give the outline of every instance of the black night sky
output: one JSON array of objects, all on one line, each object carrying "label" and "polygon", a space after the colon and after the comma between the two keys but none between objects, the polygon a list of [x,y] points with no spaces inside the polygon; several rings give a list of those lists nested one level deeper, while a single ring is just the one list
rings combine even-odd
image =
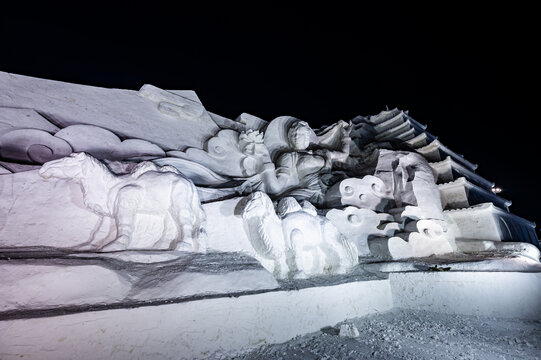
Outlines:
[{"label": "black night sky", "polygon": [[439,5],[385,2],[354,8],[328,3],[321,7],[273,6],[259,2],[244,6],[227,4],[195,6],[178,2],[170,4],[154,1],[137,6],[127,1],[101,7],[91,2],[72,2],[64,7],[3,6],[0,12],[0,71],[83,84],[138,90],[145,82],[167,89],[194,89],[208,110],[230,118],[245,112],[270,120],[279,115],[292,115],[307,121],[314,127],[359,115],[374,115],[387,107],[409,110],[412,117],[422,123],[446,145],[479,166],[478,173],[504,189],[502,196],[513,201],[512,212],[541,224],[540,193],[537,177],[540,118],[538,109],[540,76],[538,50],[538,23],[534,9],[516,5],[496,6],[494,2],[485,6],[447,2],[431,2]]}]

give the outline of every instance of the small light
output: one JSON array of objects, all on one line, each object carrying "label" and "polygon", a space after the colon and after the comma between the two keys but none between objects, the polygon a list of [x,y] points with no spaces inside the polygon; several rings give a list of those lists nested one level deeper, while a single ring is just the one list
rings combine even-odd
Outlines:
[{"label": "small light", "polygon": [[502,189],[499,187],[494,187],[491,189],[493,193],[497,194],[502,192]]}]

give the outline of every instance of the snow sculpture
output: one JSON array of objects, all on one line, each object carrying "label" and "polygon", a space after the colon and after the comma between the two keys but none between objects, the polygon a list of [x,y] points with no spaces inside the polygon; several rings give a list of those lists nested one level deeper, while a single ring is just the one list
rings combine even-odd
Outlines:
[{"label": "snow sculpture", "polygon": [[406,228],[409,232],[400,233],[393,237],[372,239],[368,242],[371,253],[379,257],[389,259],[405,259],[415,257],[424,257],[432,255],[451,253],[457,251],[454,234],[443,227],[441,222],[430,220],[420,220],[409,223]]},{"label": "snow sculpture", "polygon": [[[141,162],[129,175],[115,176],[101,163],[85,153],[75,153],[67,157],[44,164],[38,173],[44,178],[70,179],[80,184],[83,191],[85,206],[102,217],[112,217],[116,220],[117,236],[113,242],[103,245],[102,251],[110,251],[132,249],[173,249],[197,251],[205,251],[205,215],[202,209],[195,186],[188,180],[168,167],[159,169],[151,162]],[[153,228],[145,228],[152,224]]]},{"label": "snow sculpture", "polygon": [[400,230],[400,224],[394,221],[393,217],[384,213],[377,213],[369,209],[360,209],[353,206],[349,206],[342,210],[332,209],[327,212],[326,216],[336,227],[351,243],[355,244],[360,255],[369,257],[370,253],[368,246],[368,238],[382,236],[388,237],[393,236],[395,232]]},{"label": "snow sculpture", "polygon": [[40,164],[44,162],[68,156],[73,151],[70,145],[64,140],[53,136],[49,133],[43,130],[35,129],[15,129],[0,135],[0,157],[7,160],[24,162],[25,163],[36,163]]},{"label": "snow sculpture", "polygon": [[58,131],[54,136],[64,140],[71,145],[73,152],[85,152],[99,159],[118,160],[146,160],[159,157],[163,157],[165,153],[160,147],[147,141],[139,139],[128,139],[121,141],[115,134],[108,130],[92,125],[72,125]]},{"label": "snow sculpture", "polygon": [[160,147],[147,141],[139,139],[129,139],[122,141],[111,131],[92,125],[72,125],[57,131],[53,136],[48,131],[37,129],[16,129],[8,131],[0,136],[0,156],[9,160],[40,164],[70,155],[73,152],[86,152],[99,159],[120,160],[145,160],[164,156],[165,152]]},{"label": "snow sculpture", "polygon": [[[116,319],[129,319],[125,308],[152,305],[137,314],[163,314],[176,309],[188,315],[207,304],[231,303],[259,310],[266,308],[252,302],[274,301],[293,288],[340,282],[338,289],[361,289],[344,282],[378,278],[387,271],[424,270],[426,263],[452,263],[450,271],[470,270],[540,271],[536,225],[508,212],[510,203],[496,194],[493,183],[475,173],[476,166],[446,147],[405,112],[394,109],[313,130],[308,123],[288,115],[266,120],[245,113],[232,120],[206,110],[194,91],[166,90],[145,84],[139,91],[100,88],[33,78],[0,72],[0,294],[0,317],[7,320],[3,329],[15,326],[10,354],[44,346],[33,344],[44,323],[30,318],[106,309],[104,324]],[[101,313],[66,316],[67,325],[51,331],[52,351],[77,349],[77,339],[54,335],[58,331],[80,327]],[[215,306],[200,323],[201,333],[187,331],[193,324],[182,316],[167,325],[199,338],[208,322],[224,311]],[[380,298],[400,276],[364,285]],[[356,337],[360,334],[352,324],[341,324],[340,336]],[[347,304],[361,299],[360,309],[369,305],[357,295],[347,297]],[[323,279],[298,280],[337,274],[344,275]],[[190,336],[183,339],[187,349],[194,343]],[[225,298],[243,294],[241,302]],[[391,306],[391,296],[385,295],[385,306]],[[324,301],[335,304],[334,295]],[[269,296],[260,292],[279,290]],[[258,336],[245,342],[258,343]]]},{"label": "snow sculpture", "polygon": [[[265,153],[263,142],[263,134],[256,130],[248,130],[241,133],[230,129],[225,129],[220,131],[206,143],[206,150],[195,148],[188,148],[185,152],[177,151],[170,151],[166,154],[171,157],[175,157],[192,161],[203,165],[217,173],[223,176],[234,177],[243,177],[255,175],[259,171],[263,164],[261,155]],[[176,164],[173,159],[172,165]]]},{"label": "snow sculpture", "polygon": [[[279,278],[341,273],[358,263],[358,256],[391,259],[437,255],[475,246],[456,247],[455,237],[461,242],[483,240],[510,241],[516,238],[538,245],[534,224],[507,213],[510,203],[491,192],[493,184],[474,173],[476,166],[443,145],[405,112],[395,109],[367,117],[359,116],[347,122],[342,120],[320,129],[312,129],[306,121],[283,115],[270,122],[245,113],[233,120],[208,112],[193,91],[165,90],[146,84],[138,91],[97,88],[33,78],[0,72],[0,193],[5,201],[0,204],[0,244],[8,249],[27,247],[60,249],[66,251],[172,250],[241,252],[256,259]],[[34,198],[39,202],[41,222],[23,214],[33,205],[31,195],[19,196],[26,190],[42,193]],[[206,220],[203,208],[209,209],[212,239],[206,242]],[[40,165],[46,163],[39,171],[42,176],[63,179],[47,183],[36,173]],[[55,230],[62,217],[70,219],[70,226]],[[63,200],[55,199],[57,186],[62,186]],[[47,206],[63,209],[45,215]]]},{"label": "snow sculpture", "polygon": [[392,189],[387,186],[383,180],[371,175],[366,175],[360,179],[358,178],[351,178],[345,179],[331,187],[327,192],[325,198],[325,202],[326,206],[330,207],[346,205],[352,205],[358,208],[364,208],[382,212],[389,208],[393,199]]},{"label": "snow sculpture", "polygon": [[[319,138],[306,122],[292,117],[279,117],[271,122],[267,128],[264,142],[267,148],[261,148],[260,151],[268,150],[263,155],[263,167],[261,172],[258,176],[247,181],[252,189],[265,192],[276,197],[292,196],[298,199],[305,199],[317,204],[322,204],[327,187],[324,177],[329,174],[334,165],[345,162],[349,154],[349,125],[343,121],[332,126],[333,131],[326,130]],[[331,146],[340,143],[339,149]]]},{"label": "snow sculpture", "polygon": [[[183,149],[189,147],[202,147],[206,140],[220,129],[207,112],[193,91],[169,91],[156,88],[143,86],[140,91],[102,88],[35,78],[0,72],[0,107],[32,109],[60,128],[78,124],[94,125],[109,130],[121,139],[139,139],[149,141],[166,151]],[[160,102],[170,103],[183,109],[181,117],[167,115],[158,108]],[[14,116],[10,121],[16,124],[21,120]]]},{"label": "snow sculpture", "polygon": [[378,163],[375,172],[375,176],[380,178],[387,184],[391,186],[397,208],[405,207],[403,217],[407,216],[419,219],[443,219],[443,211],[440,197],[440,193],[435,181],[432,170],[425,159],[421,155],[410,152],[400,151],[391,151],[383,149],[380,152]]},{"label": "snow sculpture", "polygon": [[303,278],[308,276],[324,274],[337,274],[344,273],[358,262],[358,255],[356,247],[345,238],[328,219],[318,215],[315,209],[308,202],[304,202],[302,207],[293,197],[286,197],[281,199],[278,205],[278,216],[275,211],[271,200],[264,192],[256,192],[248,197],[248,201],[242,215],[246,222],[251,241],[260,258],[270,260],[267,265],[272,272],[279,278],[291,277],[296,278]]},{"label": "snow sculpture", "polygon": [[145,84],[139,91],[139,95],[149,99],[158,103],[157,107],[160,112],[169,116],[176,117],[183,119],[198,119],[206,114],[204,107],[199,103],[175,93],[163,90],[151,85]]}]

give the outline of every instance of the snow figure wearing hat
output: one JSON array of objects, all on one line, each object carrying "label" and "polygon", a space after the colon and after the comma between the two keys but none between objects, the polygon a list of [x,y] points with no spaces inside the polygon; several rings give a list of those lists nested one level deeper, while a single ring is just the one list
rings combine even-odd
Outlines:
[{"label": "snow figure wearing hat", "polygon": [[287,116],[281,116],[272,121],[266,129],[264,142],[268,151],[264,156],[262,168],[256,182],[249,183],[253,189],[261,190],[274,197],[292,196],[298,199],[305,199],[317,204],[321,203],[327,187],[322,177],[330,172],[334,164],[344,163],[349,154],[349,144],[351,140],[349,136],[350,125],[342,120],[330,127],[325,129],[318,136],[306,122]]}]

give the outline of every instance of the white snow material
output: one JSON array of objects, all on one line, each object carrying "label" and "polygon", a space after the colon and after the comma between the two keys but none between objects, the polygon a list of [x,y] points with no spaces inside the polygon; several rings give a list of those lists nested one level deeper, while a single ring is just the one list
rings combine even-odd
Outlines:
[{"label": "white snow material", "polygon": [[257,254],[252,245],[246,231],[241,211],[242,211],[247,200],[243,197],[236,197],[231,199],[207,203],[202,205],[204,210],[207,215],[207,222],[206,229],[208,236],[208,240],[207,245],[209,250],[229,252],[242,252],[254,257]]},{"label": "white snow material", "polygon": [[161,279],[157,278],[147,282],[153,285],[141,288],[134,288],[130,294],[130,300],[170,299],[173,298],[188,298],[192,296],[197,296],[217,294],[229,294],[249,291],[277,289],[279,286],[272,274],[261,268],[252,270],[239,270],[229,272],[225,271],[217,273],[189,272],[180,272],[174,277],[168,274],[168,279],[162,283]]},{"label": "white snow material", "polygon": [[343,209],[332,209],[327,212],[326,216],[341,233],[345,236],[357,247],[358,251],[361,256],[366,256],[370,254],[367,241],[368,237],[372,235],[383,235],[390,236],[394,235],[395,230],[398,230],[398,225],[395,227],[387,226],[382,230],[377,227],[380,225],[381,220],[379,215],[370,209],[359,209],[353,206],[349,206]]},{"label": "white snow material", "polygon": [[395,307],[455,314],[493,316],[511,318],[536,319],[541,321],[541,273],[499,272],[452,272],[423,272],[391,273],[389,277]]},{"label": "white snow material", "polygon": [[448,231],[444,231],[441,220],[434,220],[424,219],[409,223],[413,231],[409,233],[404,233],[388,238],[375,238],[368,241],[369,250],[374,256],[385,259],[398,259],[417,258],[435,255],[449,254],[455,252],[457,248],[452,235]]},{"label": "white snow material", "polygon": [[0,265],[0,312],[19,310],[24,311],[38,311],[46,309],[73,307],[116,305],[128,306],[134,303],[144,301],[170,301],[174,299],[191,299],[195,296],[221,295],[236,294],[257,291],[278,289],[279,285],[272,275],[264,269],[253,259],[237,257],[235,266],[220,258],[224,254],[204,255],[181,252],[171,252],[169,258],[157,251],[139,252],[129,251],[122,255],[106,254],[103,257],[96,253],[72,255],[59,258],[34,260],[37,264],[29,264],[27,260],[21,259],[3,260]]},{"label": "white snow material", "polygon": [[236,119],[236,121],[246,126],[246,128],[251,129],[255,129],[259,130],[265,127],[268,123],[268,122],[256,116],[246,113],[241,113]]},{"label": "white snow material", "polygon": [[4,359],[61,359],[75,358],[86,359],[112,359],[163,358],[182,359],[205,358],[214,353],[224,353],[242,348],[258,346],[262,344],[284,342],[296,336],[315,331],[324,326],[367,314],[389,310],[392,306],[388,281],[377,280],[342,284],[328,287],[308,288],[296,291],[281,291],[238,297],[228,297],[146,307],[98,311],[51,317],[0,321],[0,356]]},{"label": "white snow material", "polygon": [[108,303],[117,302],[121,300],[127,295],[130,288],[129,282],[113,270],[94,265],[86,265],[67,267],[62,264],[36,265],[23,264],[19,265],[8,264],[0,264],[0,291],[2,295],[0,301],[0,311],[23,309],[53,308],[60,305],[76,305]]},{"label": "white snow material", "polygon": [[114,134],[110,131],[93,125],[71,125],[55,133],[55,137],[63,139],[70,144],[74,152],[86,152],[99,159],[119,160],[132,159],[136,158],[141,159],[160,157],[164,157],[165,153],[160,147],[147,141],[138,139],[129,139],[122,141]]},{"label": "white snow material", "polygon": [[46,179],[67,179],[81,186],[85,207],[103,218],[115,218],[117,236],[114,243],[98,243],[93,236],[89,242],[100,250],[109,251],[132,249],[182,249],[194,251],[205,251],[206,234],[204,228],[206,217],[200,203],[197,191],[192,182],[169,168],[158,168],[153,162],[142,162],[127,175],[117,177],[101,162],[85,153],[74,153],[67,157],[44,164],[39,171],[40,176]]},{"label": "white snow material", "polygon": [[42,116],[38,114],[35,110],[31,109],[18,108],[0,107],[0,134],[5,133],[11,130],[20,129],[37,129],[46,131],[50,133],[54,133],[58,131],[58,127],[52,124]]},{"label": "white snow material", "polygon": [[[153,142],[165,150],[176,150],[191,146],[202,148],[205,141],[219,129],[200,103],[191,99],[183,92],[171,92],[151,87],[141,88],[142,92],[130,90],[110,89],[62,82],[0,72],[0,107],[31,108],[45,115],[60,127],[81,124],[95,125],[109,130],[123,138],[136,138]],[[165,104],[175,108],[198,108],[197,117],[192,114],[176,113],[172,116],[162,112]]]},{"label": "white snow material", "polygon": [[[520,323],[517,319],[541,320],[541,273],[425,272],[390,274],[390,279],[357,282],[289,291],[276,291],[237,297],[223,297],[156,306],[87,312],[63,316],[0,321],[0,354],[3,359],[27,358],[48,359],[77,358],[107,358],[116,359],[146,357],[161,358],[205,358],[266,344],[283,342],[295,337],[363,315],[382,312],[395,308],[416,310],[412,314],[420,314],[412,324],[409,317],[390,315],[386,321],[400,321],[388,331],[386,326],[367,322],[348,321],[359,329],[360,336],[356,339],[334,336],[341,341],[359,341],[365,344],[362,350],[378,358],[390,358],[387,353],[394,344],[404,347],[411,358],[417,342],[428,345],[420,347],[420,359],[433,359],[435,354],[429,350],[433,340],[459,344],[453,337],[458,333],[477,336],[479,340],[492,344],[490,329],[481,339],[481,327],[477,332],[470,326],[457,328],[454,324],[448,331],[434,324],[441,319],[460,319],[455,314],[506,317],[505,324]],[[514,343],[531,347],[521,340],[515,343],[516,333],[506,328],[505,335]],[[304,346],[321,352],[317,358],[323,358],[329,347],[320,348],[309,344]],[[431,317],[417,311],[424,310],[442,313]],[[350,349],[345,355],[361,358],[358,353]],[[484,350],[484,346],[480,341],[469,343]],[[401,352],[398,347],[390,353],[400,357]],[[342,354],[339,346],[330,354]],[[404,331],[414,336],[398,336]],[[285,353],[283,359],[292,358],[292,354]],[[411,344],[406,338],[418,339]]]},{"label": "white snow material", "polygon": [[467,240],[457,239],[456,243],[459,250],[465,253],[488,253],[492,252],[497,253],[501,253],[506,252],[527,257],[537,262],[540,262],[541,253],[538,247],[531,244],[520,242],[507,242],[484,240]]},{"label": "white snow material", "polygon": [[41,163],[67,156],[72,153],[72,147],[64,140],[53,136],[49,133],[45,131],[36,129],[17,129],[8,132],[0,136],[0,157],[14,161]]},{"label": "white snow material", "polygon": [[263,192],[258,191],[251,194],[243,211],[243,216],[248,228],[252,244],[262,264],[266,264],[265,259],[272,262],[271,266],[263,265],[278,278],[304,278],[317,275],[328,274],[345,274],[358,263],[358,253],[356,247],[345,238],[327,218],[318,215],[314,207],[310,205],[301,206],[294,197],[285,197],[281,199],[276,210],[270,197]]},{"label": "white snow material", "polygon": [[116,236],[116,231],[113,219],[109,217],[101,217],[91,211],[84,205],[82,191],[78,184],[69,180],[44,181],[36,170],[0,176],[0,247],[9,248],[38,246],[64,248],[92,249],[91,238],[98,239],[104,243],[112,242]]},{"label": "white snow material", "polygon": [[0,161],[0,166],[1,166],[6,169],[11,173],[23,172],[28,171],[39,169],[42,165],[35,165],[21,164],[10,162]]},{"label": "white snow material", "polygon": [[484,203],[467,208],[462,209],[446,210],[445,213],[449,218],[453,222],[456,224],[459,230],[459,234],[457,234],[457,239],[478,239],[494,241],[501,241],[503,238],[503,234],[499,224],[499,217],[497,215],[498,209],[491,203]]}]

